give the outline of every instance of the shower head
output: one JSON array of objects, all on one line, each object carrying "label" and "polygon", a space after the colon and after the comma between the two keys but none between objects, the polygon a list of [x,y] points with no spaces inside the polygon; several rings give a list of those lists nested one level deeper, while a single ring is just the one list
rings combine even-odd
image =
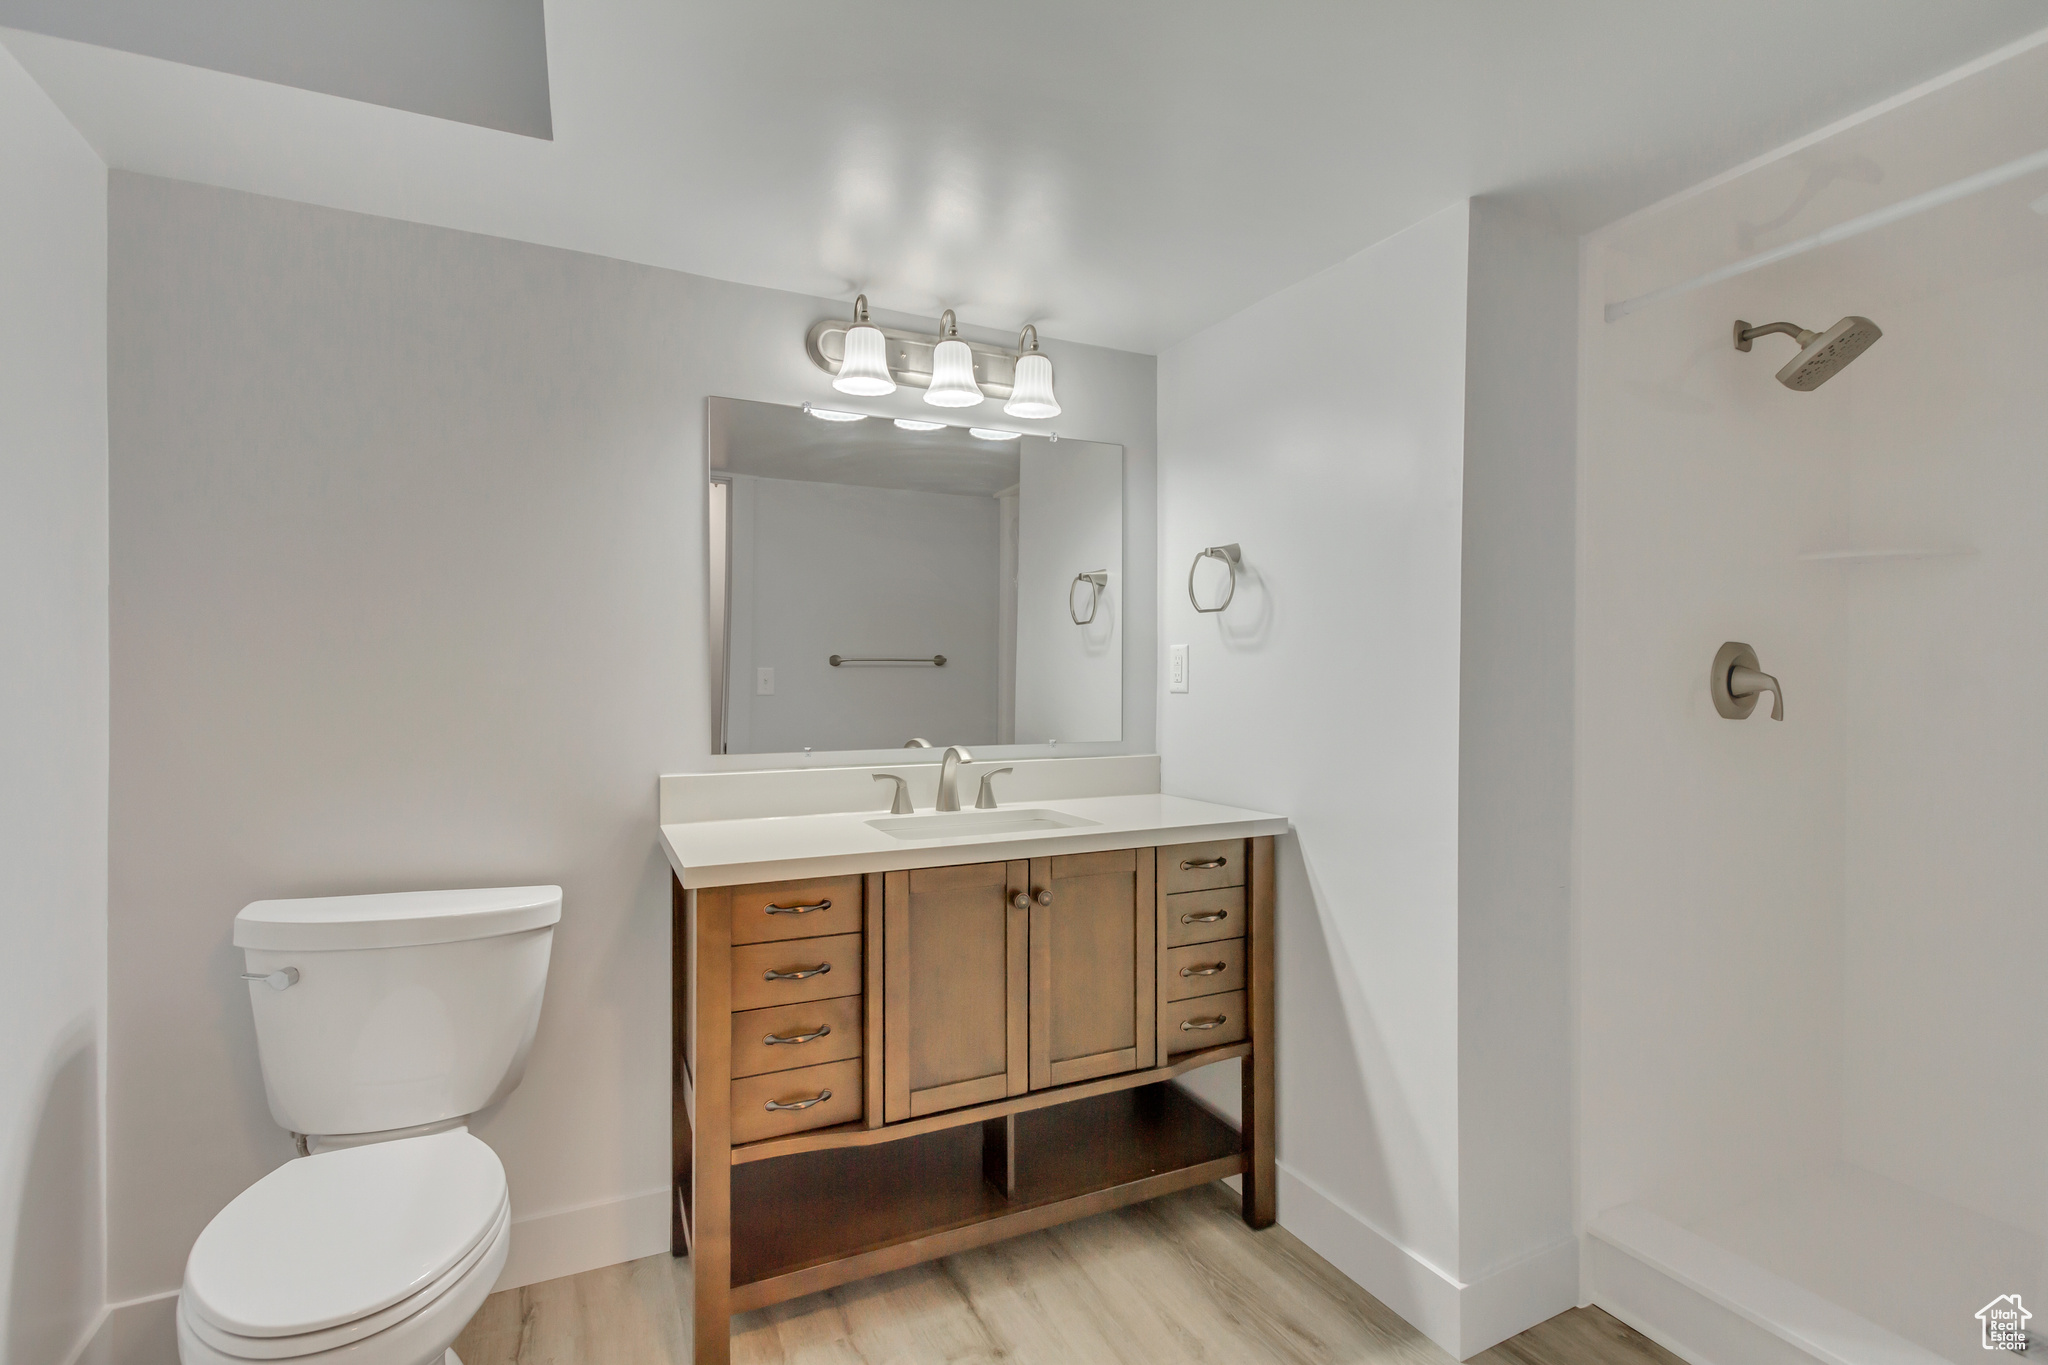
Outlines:
[{"label": "shower head", "polygon": [[1754,328],[1740,319],[1734,325],[1735,349],[1748,352],[1755,337],[1775,333],[1793,336],[1801,348],[1798,354],[1777,372],[1776,378],[1788,388],[1808,392],[1822,385],[1883,335],[1877,325],[1867,318],[1850,315],[1820,334],[1784,321]]}]

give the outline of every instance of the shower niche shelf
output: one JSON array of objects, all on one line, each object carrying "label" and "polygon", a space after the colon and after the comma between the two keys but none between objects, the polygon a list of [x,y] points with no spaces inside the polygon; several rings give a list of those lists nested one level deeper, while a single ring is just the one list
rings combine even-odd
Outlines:
[{"label": "shower niche shelf", "polygon": [[1805,562],[1849,563],[1859,562],[1917,560],[1974,556],[1979,551],[1968,547],[1898,547],[1870,547],[1814,550],[1800,553],[1798,559]]}]

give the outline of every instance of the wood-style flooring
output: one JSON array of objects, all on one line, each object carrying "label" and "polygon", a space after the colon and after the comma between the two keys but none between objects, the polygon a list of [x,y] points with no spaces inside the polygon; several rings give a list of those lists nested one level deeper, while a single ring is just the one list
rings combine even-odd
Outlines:
[{"label": "wood-style flooring", "polygon": [[[734,1365],[1267,1365],[1451,1365],[1449,1356],[1280,1227],[1254,1233],[1238,1217],[1238,1199],[1221,1185],[1212,1185],[839,1288],[734,1319]],[[455,1345],[464,1365],[689,1365],[692,1355],[685,1314],[690,1260],[656,1257],[492,1295]],[[1684,1365],[1681,1361],[1598,1309],[1575,1309],[1477,1356],[1484,1365]]]}]

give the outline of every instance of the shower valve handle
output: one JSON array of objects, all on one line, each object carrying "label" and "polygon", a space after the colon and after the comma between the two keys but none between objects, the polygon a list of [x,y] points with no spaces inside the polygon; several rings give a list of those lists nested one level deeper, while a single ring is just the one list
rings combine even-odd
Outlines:
[{"label": "shower valve handle", "polygon": [[1753,698],[1763,691],[1769,691],[1773,698],[1771,718],[1781,722],[1784,718],[1782,688],[1776,678],[1750,667],[1736,665],[1731,668],[1728,677],[1728,692],[1737,699]]}]

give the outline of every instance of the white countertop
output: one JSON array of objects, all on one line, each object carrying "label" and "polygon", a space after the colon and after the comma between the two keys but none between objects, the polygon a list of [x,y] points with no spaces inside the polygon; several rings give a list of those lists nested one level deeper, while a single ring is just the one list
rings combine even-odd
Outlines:
[{"label": "white countertop", "polygon": [[1143,846],[1284,834],[1289,827],[1286,817],[1157,793],[1037,800],[1017,804],[1094,822],[1083,827],[1034,829],[1007,833],[971,833],[947,838],[905,840],[872,828],[868,821],[890,818],[881,810],[662,824],[662,847],[684,887],[690,889],[1021,858],[1045,857]]}]

